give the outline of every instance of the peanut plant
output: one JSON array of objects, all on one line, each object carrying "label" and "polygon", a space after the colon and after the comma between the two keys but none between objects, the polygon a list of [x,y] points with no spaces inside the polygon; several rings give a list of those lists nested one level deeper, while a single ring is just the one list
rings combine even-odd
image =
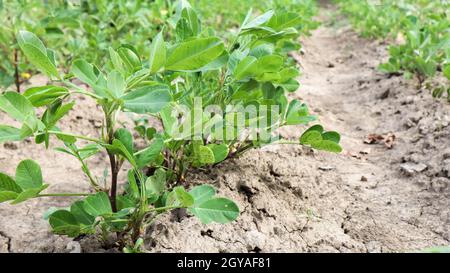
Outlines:
[{"label": "peanut plant", "polygon": [[[188,190],[187,172],[195,168],[209,168],[231,157],[239,156],[251,149],[274,143],[304,145],[331,152],[341,152],[338,132],[326,131],[319,125],[312,126],[296,140],[283,139],[276,133],[280,127],[292,125],[305,125],[315,120],[304,103],[296,99],[289,101],[288,94],[297,90],[300,85],[295,78],[300,74],[294,62],[287,54],[300,33],[294,28],[302,19],[298,14],[271,10],[255,17],[249,12],[230,42],[226,43],[209,28],[203,28],[195,10],[186,2],[182,0],[171,20],[175,23],[171,41],[165,41],[164,29],[153,38],[147,56],[142,57],[130,44],[108,49],[111,66],[105,70],[82,59],[74,60],[70,73],[64,74],[58,70],[53,52],[47,48],[35,34],[21,30],[17,35],[18,44],[30,62],[52,80],[52,85],[30,87],[22,94],[9,91],[0,96],[0,109],[22,124],[20,128],[4,125],[0,125],[0,141],[17,141],[33,137],[36,143],[49,147],[50,142],[58,141],[64,145],[55,149],[78,160],[91,190],[84,193],[47,193],[39,164],[31,160],[23,160],[17,167],[15,177],[0,173],[0,202],[8,201],[15,204],[34,198],[54,196],[81,197],[69,207],[49,211],[47,217],[54,233],[74,237],[84,234],[95,234],[99,232],[105,237],[112,233],[116,233],[119,245],[129,252],[136,251],[142,243],[142,231],[159,215],[175,209],[185,209],[204,223],[229,223],[239,216],[239,208],[232,200],[216,196],[216,190],[210,185],[195,186]],[[75,103],[72,96],[80,94],[96,101],[103,111],[104,117],[98,138],[62,131],[59,126],[61,119],[71,111]],[[103,185],[91,172],[86,160],[102,151],[108,154],[110,172],[108,185]],[[142,139],[134,139],[132,132],[120,125],[118,117],[123,111],[137,116],[135,129]],[[119,181],[119,173],[123,166],[130,166],[126,181]],[[151,121],[162,124],[162,131],[150,126]],[[75,79],[87,85],[88,89],[76,84]],[[44,108],[43,115],[37,115],[37,108]]]},{"label": "peanut plant", "polygon": [[[449,84],[450,76],[450,28],[449,11],[450,5],[448,1],[412,0],[390,1],[366,1],[354,0],[346,1],[336,0],[343,12],[348,15],[350,21],[357,31],[366,37],[395,40],[399,40],[397,44],[389,45],[389,57],[388,61],[379,65],[379,71],[392,74],[397,73],[403,74],[407,78],[416,77],[420,87],[424,86],[431,91],[434,97],[440,97],[445,93],[449,94],[448,98],[450,102],[450,88]],[[443,83],[429,81],[442,73]]]}]

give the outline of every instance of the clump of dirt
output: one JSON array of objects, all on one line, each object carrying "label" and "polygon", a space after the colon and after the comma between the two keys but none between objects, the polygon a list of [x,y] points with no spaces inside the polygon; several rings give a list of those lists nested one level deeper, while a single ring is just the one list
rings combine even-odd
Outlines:
[{"label": "clump of dirt", "polygon": [[[303,69],[300,89],[293,97],[300,98],[308,103],[326,129],[339,131],[342,135],[343,154],[335,154],[313,151],[306,147],[275,145],[248,152],[241,158],[229,160],[212,169],[190,172],[187,179],[192,185],[210,183],[218,189],[218,194],[236,200],[241,210],[241,215],[234,223],[223,225],[214,224],[204,225],[181,209],[157,219],[146,231],[145,247],[152,252],[389,252],[415,251],[432,246],[449,245],[450,165],[450,104],[433,99],[429,92],[417,89],[415,83],[394,75],[385,75],[376,71],[377,65],[387,57],[386,45],[381,42],[361,39],[338,17],[335,25],[324,24],[308,38],[303,40],[303,55],[293,54]],[[0,203],[0,252],[108,252],[116,249],[104,249],[104,244],[89,236],[76,241],[64,237],[52,235],[41,214],[50,206],[63,207],[70,203],[68,199],[49,198],[30,201],[16,206]],[[35,159],[42,165],[44,176],[54,191],[87,191],[88,185],[76,161],[66,156],[25,141],[14,145],[4,143],[0,149],[0,171],[12,174],[20,160],[27,158]],[[92,101],[78,98],[77,108],[64,120],[64,129],[94,136],[96,123],[102,120],[101,112]],[[89,162],[97,176],[101,176],[107,164],[106,155],[100,155]],[[305,128],[293,127],[282,131],[284,137],[297,138]],[[390,136],[388,148],[384,140],[364,143],[368,135]],[[327,14],[334,11],[332,6],[323,6],[320,19],[328,21]],[[0,113],[0,123],[13,123]]]}]

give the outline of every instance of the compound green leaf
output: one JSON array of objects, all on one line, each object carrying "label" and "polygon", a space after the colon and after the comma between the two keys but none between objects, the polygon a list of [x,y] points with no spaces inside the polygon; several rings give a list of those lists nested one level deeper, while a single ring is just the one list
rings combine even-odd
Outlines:
[{"label": "compound green leaf", "polygon": [[57,78],[59,77],[58,72],[55,65],[49,57],[48,51],[40,39],[34,34],[30,32],[26,31],[20,31],[17,36],[17,41],[20,47],[30,62],[43,72],[48,75]]},{"label": "compound green leaf", "polygon": [[166,187],[166,172],[161,168],[160,168],[155,171],[155,173],[146,180],[146,187],[147,195],[155,195],[159,196],[160,195],[165,191]]},{"label": "compound green leaf", "polygon": [[109,47],[109,53],[113,67],[123,75],[127,75],[129,74],[126,67],[121,58],[119,54],[111,47]]},{"label": "compound green leaf", "polygon": [[38,188],[25,189],[23,192],[19,193],[15,200],[12,202],[10,203],[13,204],[17,204],[27,200],[33,198],[37,197],[41,191],[45,190],[48,186],[49,185],[45,184]]},{"label": "compound green leaf", "polygon": [[225,144],[209,144],[205,146],[210,149],[213,152],[214,156],[214,163],[218,163],[226,159],[228,155],[229,151],[229,149],[227,145]]},{"label": "compound green leaf", "polygon": [[207,38],[199,38],[190,40],[179,44],[172,50],[168,56],[167,61],[165,66],[167,70],[182,71],[195,71],[202,68],[209,63],[213,61],[221,55],[225,48],[223,42],[219,38],[215,37],[209,37]]},{"label": "compound green leaf", "polygon": [[327,132],[323,132],[323,127],[319,125],[315,125],[310,128],[304,132],[300,138],[300,143],[304,145],[309,145],[315,149],[338,153],[343,150],[339,144],[340,139],[340,135],[336,132],[332,131]]},{"label": "compound green leaf", "polygon": [[124,128],[120,128],[115,131],[114,136],[117,140],[118,138],[126,148],[130,154],[133,154],[134,149],[133,138],[132,134],[126,129]]},{"label": "compound green leaf", "polygon": [[177,186],[171,191],[167,197],[166,202],[166,206],[174,206],[189,207],[193,205],[194,203],[194,198],[181,186]]},{"label": "compound green leaf", "polygon": [[83,202],[83,207],[86,212],[90,215],[94,217],[112,214],[112,210],[110,202],[108,195],[104,192],[100,192],[92,196],[88,196]]},{"label": "compound green leaf", "polygon": [[299,100],[293,99],[289,104],[286,115],[286,123],[287,125],[291,125],[306,124],[316,119],[315,116],[310,115],[307,107],[306,104],[302,104]]},{"label": "compound green leaf", "polygon": [[16,92],[9,91],[0,96],[0,110],[2,110],[9,114],[13,118],[21,122],[23,122],[27,117],[31,115],[35,115],[35,112],[33,106],[29,100],[22,95]]},{"label": "compound green leaf", "polygon": [[239,62],[234,70],[234,74],[237,80],[239,80],[243,79],[247,77],[253,76],[253,72],[252,69],[256,63],[258,59],[253,56],[247,56]]},{"label": "compound green leaf", "polygon": [[135,154],[136,159],[138,167],[142,168],[153,162],[158,156],[161,152],[164,146],[164,142],[162,138],[158,137],[156,137],[150,145],[146,148],[136,153]]},{"label": "compound green leaf", "polygon": [[128,47],[122,46],[117,51],[123,63],[127,69],[130,74],[140,69],[142,65],[140,60],[136,53]]},{"label": "compound green leaf", "polygon": [[163,39],[162,32],[159,32],[152,42],[150,50],[149,66],[150,70],[151,73],[155,73],[159,71],[164,65],[166,61],[166,47],[165,43]]},{"label": "compound green leaf", "polygon": [[450,80],[450,64],[446,64],[444,67],[443,72],[444,76],[449,80]]},{"label": "compound green leaf", "polygon": [[118,139],[114,139],[112,143],[113,144],[101,144],[105,147],[110,151],[115,154],[118,154],[122,156],[128,160],[130,164],[131,164],[135,167],[137,167],[135,158],[132,153],[130,153],[125,145]]},{"label": "compound green leaf", "polygon": [[190,208],[190,212],[199,218],[202,223],[207,224],[213,222],[224,224],[235,220],[239,215],[239,209],[237,205],[232,201],[228,199],[224,198],[212,198],[200,204],[194,206]]},{"label": "compound green leaf", "polygon": [[325,140],[329,140],[335,142],[335,143],[339,143],[340,141],[340,134],[334,131],[328,131],[322,134],[322,138]]},{"label": "compound green leaf", "polygon": [[132,91],[128,93],[121,98],[124,100],[124,109],[132,112],[141,114],[148,113],[157,113],[162,109],[171,101],[171,97],[169,87],[165,85],[157,85],[145,86]]},{"label": "compound green leaf", "polygon": [[73,215],[77,222],[86,225],[91,225],[95,222],[95,217],[87,213],[84,207],[85,202],[80,200],[73,203],[70,208],[70,213]]},{"label": "compound green leaf", "polygon": [[1,173],[0,174],[0,191],[9,191],[18,193],[22,192],[22,190],[19,185],[15,182],[13,178],[5,174]]},{"label": "compound green leaf", "polygon": [[110,92],[113,96],[115,98],[119,98],[119,97],[123,96],[124,93],[126,88],[126,83],[122,75],[122,74],[115,70],[112,70],[108,75],[108,79],[107,86]]},{"label": "compound green leaf", "polygon": [[42,120],[47,128],[53,128],[59,120],[65,116],[73,107],[75,104],[75,102],[72,102],[62,105],[62,101],[58,99],[58,100],[48,107],[42,118]]},{"label": "compound green leaf", "polygon": [[53,103],[56,99],[61,97],[67,95],[69,92],[67,88],[58,86],[48,85],[49,86],[33,87],[28,89],[24,92],[23,96],[30,101],[33,106],[38,107],[46,105]]},{"label": "compound green leaf", "polygon": [[107,81],[103,75],[97,67],[93,65],[82,59],[78,59],[73,62],[72,68],[72,72],[78,79],[92,87],[96,94],[102,97],[112,97],[111,93],[107,87]]},{"label": "compound green leaf", "polygon": [[203,185],[196,186],[189,191],[189,193],[193,196],[194,200],[194,206],[201,204],[212,198],[216,193],[215,188],[210,185],[205,185],[207,184]]},{"label": "compound green leaf", "polygon": [[77,221],[77,220],[74,215],[70,212],[66,210],[58,210],[56,211],[50,215],[49,219],[49,223],[56,234],[64,235],[68,235],[70,237],[75,237],[79,235],[81,230],[80,224]]},{"label": "compound green leaf", "polygon": [[185,19],[189,26],[189,28],[194,36],[196,36],[200,33],[201,29],[200,20],[199,20],[196,12],[190,7],[186,7],[182,10],[181,15],[181,17]]},{"label": "compound green leaf", "polygon": [[199,146],[198,148],[198,152],[196,155],[198,159],[201,164],[214,164],[215,162],[215,156],[213,152],[209,147],[205,146]]},{"label": "compound green leaf", "polygon": [[0,125],[0,143],[7,141],[17,141],[21,139],[20,136],[20,129],[10,126],[4,125]]},{"label": "compound green leaf", "polygon": [[322,150],[330,152],[339,153],[343,150],[342,149],[339,144],[333,141],[329,140],[324,140],[319,142],[313,143],[312,142],[311,147],[320,150]]},{"label": "compound green leaf", "polygon": [[23,139],[27,137],[32,135],[40,129],[44,129],[45,125],[34,115],[30,115],[25,118],[25,119],[20,130],[20,138]]},{"label": "compound green leaf", "polygon": [[295,27],[302,23],[302,18],[298,13],[290,12],[279,12],[281,13],[276,13],[270,20],[267,25],[272,28],[278,31],[280,31],[286,28],[293,27]]},{"label": "compound green leaf", "polygon": [[16,199],[19,194],[17,192],[9,191],[0,191],[0,203],[7,201]]},{"label": "compound green leaf", "polygon": [[23,190],[41,188],[43,184],[42,172],[40,167],[37,163],[32,160],[25,160],[20,162],[16,170],[15,178],[16,182]]},{"label": "compound green leaf", "polygon": [[272,16],[274,15],[274,11],[271,10],[257,17],[250,21],[249,19],[248,21],[249,16],[247,14],[247,17],[242,26],[242,28],[243,30],[257,27],[269,21]]},{"label": "compound green leaf", "polygon": [[298,81],[294,79],[289,79],[289,80],[278,85],[282,87],[287,91],[290,92],[294,92],[297,91],[300,85]]}]

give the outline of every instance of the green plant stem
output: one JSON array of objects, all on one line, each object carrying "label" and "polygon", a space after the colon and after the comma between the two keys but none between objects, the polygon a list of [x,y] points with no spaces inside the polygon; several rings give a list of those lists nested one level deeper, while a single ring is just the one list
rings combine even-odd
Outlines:
[{"label": "green plant stem", "polygon": [[166,207],[161,207],[149,209],[148,212],[157,212],[166,210],[170,209],[185,208],[184,206],[164,206]]},{"label": "green plant stem", "polygon": [[113,219],[115,220],[110,220],[110,222],[117,223],[123,222],[127,222],[128,224],[129,220],[130,219]]},{"label": "green plant stem", "polygon": [[145,182],[144,178],[141,172],[137,168],[133,168],[135,169],[133,170],[137,176],[139,181],[140,181],[140,194],[139,207],[134,213],[132,219],[132,221],[130,221],[130,228],[132,233],[131,238],[132,236],[132,241],[134,242],[140,237],[141,231],[141,227],[146,214],[148,212],[147,205]]},{"label": "green plant stem", "polygon": [[144,75],[144,76],[126,88],[126,91],[129,91],[130,90],[138,84],[145,80],[147,77],[151,76],[151,73],[149,72],[145,74]]},{"label": "green plant stem", "polygon": [[296,144],[297,145],[301,143],[298,141],[280,141],[275,143],[276,144],[286,144],[290,145],[294,144],[294,145]]},{"label": "green plant stem", "polygon": [[101,188],[93,177],[88,167],[84,161],[83,160],[77,152],[77,159],[79,160],[82,165],[82,169],[83,171],[87,176],[89,180],[92,187],[98,192],[103,191],[103,189]]},{"label": "green plant stem", "polygon": [[246,152],[254,147],[253,144],[252,144],[245,146],[236,151],[232,156],[229,157],[239,157]]},{"label": "green plant stem", "polygon": [[[117,212],[116,198],[117,192],[118,174],[120,170],[120,165],[115,155],[111,151],[107,150],[107,153],[110,161],[111,175],[111,182],[110,199],[111,205],[113,212]],[[115,120],[112,118],[115,117],[113,110],[104,107],[103,109],[105,114],[106,128],[107,132],[107,139],[106,141],[110,144],[112,144],[114,139],[114,130]]]},{"label": "green plant stem", "polygon": [[97,143],[101,144],[102,142],[101,140],[85,136],[72,134],[70,133],[55,131],[49,130],[51,131],[47,131],[47,133],[57,135],[72,137],[79,139],[81,139]]},{"label": "green plant stem", "polygon": [[19,94],[20,92],[20,79],[19,70],[18,65],[19,67],[18,50],[16,49],[14,49],[14,67],[15,73],[14,71],[15,81],[16,89]]},{"label": "green plant stem", "polygon": [[39,194],[38,197],[62,197],[79,196],[89,196],[94,194],[88,193],[54,193],[52,194]]},{"label": "green plant stem", "polygon": [[95,99],[101,99],[103,98],[91,92],[89,92],[83,89],[69,81],[66,80],[62,80],[63,83],[72,88],[76,90],[72,92],[75,93],[77,93],[85,95],[91,97]]}]

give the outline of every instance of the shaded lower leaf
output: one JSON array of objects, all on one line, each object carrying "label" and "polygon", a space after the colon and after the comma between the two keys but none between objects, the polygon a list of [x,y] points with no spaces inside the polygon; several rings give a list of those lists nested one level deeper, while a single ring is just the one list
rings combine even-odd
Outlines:
[{"label": "shaded lower leaf", "polygon": [[101,144],[105,147],[111,152],[115,154],[118,154],[122,156],[127,159],[130,163],[131,165],[136,166],[136,161],[134,155],[130,153],[125,145],[118,139],[114,139],[112,143],[113,144]]},{"label": "shaded lower leaf", "polygon": [[214,163],[218,163],[226,159],[228,155],[229,151],[229,149],[227,145],[225,144],[209,144],[205,146],[207,147],[213,152],[214,158]]},{"label": "shaded lower leaf", "polygon": [[133,139],[132,135],[127,129],[123,128],[119,128],[119,129],[115,131],[114,136],[115,138],[119,139],[126,148],[130,154],[132,154],[134,149],[133,143]]},{"label": "shaded lower leaf", "polygon": [[209,147],[205,146],[199,146],[198,148],[198,152],[196,155],[196,156],[201,164],[211,164],[215,163],[215,157],[213,152]]},{"label": "shaded lower leaf", "polygon": [[70,212],[66,210],[58,210],[51,214],[49,218],[49,222],[52,228],[54,233],[63,235],[67,235],[71,237],[75,237],[79,235],[81,230],[80,224],[77,221],[77,220],[74,215]]},{"label": "shaded lower leaf", "polygon": [[116,199],[117,207],[119,211],[123,210],[127,208],[131,208],[135,207],[135,203],[132,197],[127,195],[120,195],[122,196],[117,196]]},{"label": "shaded lower leaf", "polygon": [[146,166],[153,162],[161,152],[164,146],[164,142],[162,138],[158,137],[156,137],[150,145],[146,148],[136,153],[135,154],[136,159],[138,167],[141,168]]},{"label": "shaded lower leaf", "polygon": [[91,225],[95,222],[95,217],[87,213],[84,207],[84,201],[77,201],[72,204],[70,208],[70,212],[75,218],[77,222],[86,225]]},{"label": "shaded lower leaf", "polygon": [[161,168],[160,168],[155,171],[154,175],[153,175],[146,180],[146,191],[148,196],[152,195],[156,195],[158,196],[160,195],[165,191],[166,187],[166,172]]}]

